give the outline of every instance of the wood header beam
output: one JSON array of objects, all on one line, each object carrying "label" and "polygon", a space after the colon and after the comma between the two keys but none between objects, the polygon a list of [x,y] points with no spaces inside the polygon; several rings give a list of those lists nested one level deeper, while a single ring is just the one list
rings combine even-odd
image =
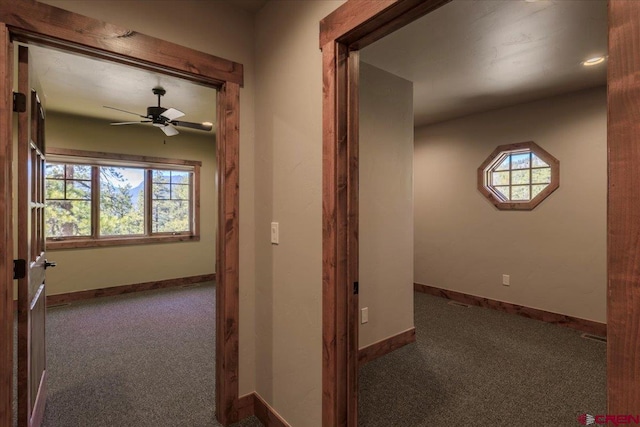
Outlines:
[{"label": "wood header beam", "polygon": [[351,49],[361,49],[385,36],[447,3],[452,0],[351,0],[344,4],[320,22],[320,48],[334,40],[347,45]]},{"label": "wood header beam", "polygon": [[0,22],[4,22],[9,28],[14,38],[21,40],[31,40],[56,47],[60,47],[80,53],[90,51],[92,55],[113,61],[135,65],[140,68],[145,68],[200,82],[218,86],[227,81],[243,85],[243,68],[241,64],[158,39],[118,26],[93,19],[42,3],[26,0],[0,1]]}]

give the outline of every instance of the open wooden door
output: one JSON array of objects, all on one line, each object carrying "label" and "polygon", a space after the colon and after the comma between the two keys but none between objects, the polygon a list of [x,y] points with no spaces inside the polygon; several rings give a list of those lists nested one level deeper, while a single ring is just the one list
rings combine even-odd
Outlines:
[{"label": "open wooden door", "polygon": [[44,110],[36,92],[31,89],[29,77],[29,54],[27,46],[19,46],[18,59],[18,92],[25,95],[26,106],[25,111],[18,113],[18,165],[17,169],[18,191],[18,253],[19,261],[23,266],[21,277],[18,282],[18,427],[37,427],[41,424],[44,412],[47,386],[45,335],[45,312],[46,308],[45,269],[53,265],[45,260],[44,211],[44,175],[45,169],[44,146]]}]

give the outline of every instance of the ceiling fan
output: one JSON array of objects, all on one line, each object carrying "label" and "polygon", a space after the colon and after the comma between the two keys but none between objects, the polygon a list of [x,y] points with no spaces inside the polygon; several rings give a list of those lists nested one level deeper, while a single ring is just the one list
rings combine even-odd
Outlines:
[{"label": "ceiling fan", "polygon": [[142,123],[151,123],[155,126],[160,128],[167,136],[173,136],[180,133],[175,126],[179,126],[207,131],[211,131],[213,127],[212,123],[207,122],[201,123],[195,123],[175,120],[186,114],[174,108],[168,108],[161,107],[161,97],[165,95],[166,90],[161,87],[156,87],[151,90],[158,98],[158,106],[147,106],[147,115],[142,115],[113,107],[103,106],[103,107],[131,114],[138,116],[145,120],[125,122],[115,122],[110,125],[126,125]]}]

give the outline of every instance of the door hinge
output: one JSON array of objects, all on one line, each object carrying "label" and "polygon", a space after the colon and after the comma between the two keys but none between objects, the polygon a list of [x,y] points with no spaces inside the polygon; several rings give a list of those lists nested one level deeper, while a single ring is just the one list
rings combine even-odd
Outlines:
[{"label": "door hinge", "polygon": [[353,294],[355,295],[359,294],[359,281],[358,283],[357,281],[353,283]]},{"label": "door hinge", "polygon": [[27,100],[26,95],[18,92],[13,92],[13,111],[16,112],[21,113],[26,112],[27,106]]},{"label": "door hinge", "polygon": [[22,279],[26,277],[26,271],[27,265],[26,260],[22,259],[18,259],[13,261],[14,264],[13,269],[13,278],[14,280],[18,279]]}]

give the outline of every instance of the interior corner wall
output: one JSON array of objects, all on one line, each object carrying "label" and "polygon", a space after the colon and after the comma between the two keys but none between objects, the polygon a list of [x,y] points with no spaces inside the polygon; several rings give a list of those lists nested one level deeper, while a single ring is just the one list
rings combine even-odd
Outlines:
[{"label": "interior corner wall", "polygon": [[200,240],[195,242],[179,242],[103,247],[51,250],[47,250],[47,257],[57,262],[58,266],[47,271],[48,295],[194,276],[215,273],[215,237],[217,225],[217,196],[214,189],[216,166],[215,135],[187,132],[168,138],[154,127],[146,125],[135,125],[124,127],[109,126],[109,121],[56,113],[48,111],[46,125],[47,148],[51,147],[122,154],[143,155],[173,159],[201,161]]},{"label": "interior corner wall", "polygon": [[414,242],[413,205],[413,154],[414,134],[413,111],[413,83],[368,64],[360,62],[360,76],[359,200],[359,307],[368,309],[368,323],[359,325],[359,348],[363,347],[406,331],[414,326],[413,285]]},{"label": "interior corner wall", "polygon": [[[606,87],[600,87],[470,116],[416,129],[414,161],[415,183],[415,282],[599,322],[606,323],[606,283],[607,127]],[[532,211],[499,211],[477,191],[477,169],[497,146],[531,140],[560,160],[560,187]],[[510,274],[510,286],[502,286],[502,274]]]},{"label": "interior corner wall", "polygon": [[[256,23],[256,64],[260,83],[256,89],[256,132],[260,139],[256,146],[256,365],[256,390],[292,427],[321,426],[322,392],[322,56],[319,46],[319,21],[339,6],[343,1],[294,1],[269,1],[258,13]],[[279,222],[280,245],[270,245],[270,225],[272,221]]]},{"label": "interior corner wall", "polygon": [[244,68],[244,85],[240,91],[240,283],[239,392],[241,396],[255,390],[255,285],[254,168],[254,145],[255,141],[254,122],[255,74],[254,57],[255,39],[254,16],[226,2],[220,1],[180,0],[178,8],[174,0],[154,0],[152,5],[146,0],[118,0],[117,5],[111,0],[40,0],[45,3],[127,28],[243,64]]}]

